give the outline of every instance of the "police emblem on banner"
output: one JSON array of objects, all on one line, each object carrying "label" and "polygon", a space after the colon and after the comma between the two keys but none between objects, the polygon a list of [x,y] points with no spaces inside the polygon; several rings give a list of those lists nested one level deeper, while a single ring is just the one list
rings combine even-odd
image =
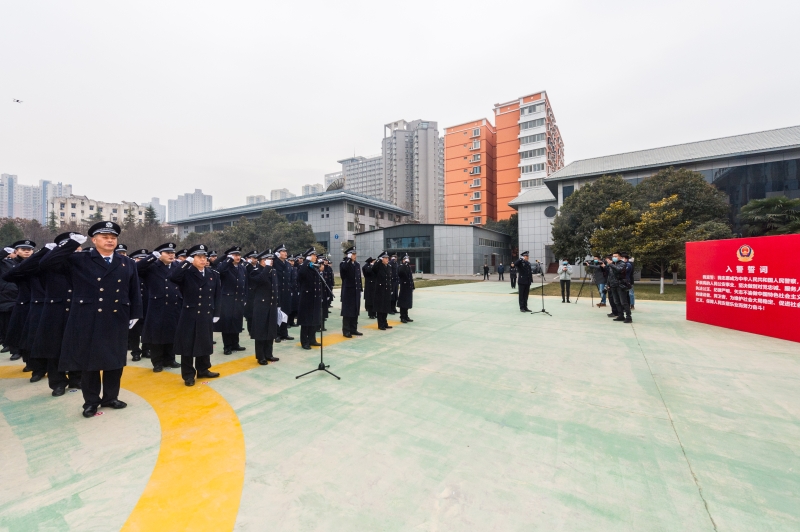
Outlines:
[{"label": "police emblem on banner", "polygon": [[753,260],[754,255],[754,251],[752,247],[748,245],[743,245],[737,249],[737,257],[740,262],[749,262]]}]

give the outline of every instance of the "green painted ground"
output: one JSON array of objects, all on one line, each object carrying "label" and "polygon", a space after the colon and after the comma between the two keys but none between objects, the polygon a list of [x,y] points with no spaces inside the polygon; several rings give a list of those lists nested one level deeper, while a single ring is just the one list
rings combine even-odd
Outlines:
[{"label": "green painted ground", "polygon": [[[637,304],[633,326],[614,323],[586,300],[571,306],[549,297],[545,302],[553,317],[520,313],[507,283],[484,282],[418,290],[411,316],[416,322],[385,332],[366,330],[366,336],[326,348],[326,360],[342,380],[319,373],[297,380],[293,376],[316,367],[316,354],[284,343],[275,347],[281,362],[216,381],[212,384],[234,407],[243,425],[247,451],[245,485],[237,523],[237,530],[407,531],[705,530],[800,530],[800,354],[798,344],[686,322],[682,303],[650,302]],[[125,520],[143,488],[158,452],[159,427],[151,408],[127,391],[121,395],[132,407],[91,420],[79,417],[79,394],[53,400],[45,388],[17,378],[0,382],[0,530],[116,530]],[[214,355],[212,363],[232,358]]]}]

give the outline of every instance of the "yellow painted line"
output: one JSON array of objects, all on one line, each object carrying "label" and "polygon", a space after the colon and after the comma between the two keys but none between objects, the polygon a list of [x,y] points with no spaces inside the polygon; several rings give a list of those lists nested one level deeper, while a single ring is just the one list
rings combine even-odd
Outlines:
[{"label": "yellow painted line", "polygon": [[[341,334],[335,333],[329,333],[325,332],[323,339],[324,343],[323,342],[324,347],[334,345],[350,339],[346,338]],[[300,343],[296,343],[295,346],[300,347],[303,345]]]},{"label": "yellow painted line", "polygon": [[[365,326],[362,328],[367,329],[371,329],[378,330],[378,326],[377,322]],[[393,321],[387,320],[388,325],[392,326],[392,327],[396,326],[401,325],[401,322],[397,321]]]},{"label": "yellow painted line", "polygon": [[12,366],[0,366],[0,379],[26,378],[30,379],[31,373],[26,373],[22,371],[24,365],[14,365]]},{"label": "yellow painted line", "polygon": [[194,387],[186,387],[179,376],[166,373],[155,374],[149,369],[127,366],[123,374],[122,387],[144,398],[155,410],[161,425],[161,447],[155,466],[143,493],[123,527],[124,531],[182,530],[203,531],[233,530],[238,512],[243,487],[245,470],[245,448],[243,432],[239,421],[233,409],[221,395],[200,379]]}]

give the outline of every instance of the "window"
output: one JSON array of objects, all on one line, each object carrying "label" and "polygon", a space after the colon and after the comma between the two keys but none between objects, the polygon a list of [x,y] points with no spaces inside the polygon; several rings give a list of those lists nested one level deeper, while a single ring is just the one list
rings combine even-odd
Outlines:
[{"label": "window", "polygon": [[94,210],[95,206],[94,205],[90,205],[89,208],[90,211]]},{"label": "window", "polygon": [[347,213],[353,213],[355,212],[355,208],[354,205],[350,204],[347,204]]},{"label": "window", "polygon": [[116,222],[117,221],[117,217],[112,217],[112,221]]},{"label": "window", "polygon": [[375,230],[375,226],[373,225],[369,225],[369,231],[371,231]]},{"label": "window", "polygon": [[116,214],[117,213],[117,209],[115,208],[112,209],[112,214]]},{"label": "window", "polygon": [[478,216],[477,216],[473,218],[473,224],[481,224],[482,222],[482,217]]},{"label": "window", "polygon": [[481,199],[481,193],[480,191],[476,191],[472,193],[471,201],[472,200],[476,200]]},{"label": "window", "polygon": [[144,213],[142,211],[138,211],[138,215],[140,216]]},{"label": "window", "polygon": [[481,172],[481,168],[480,166],[476,166],[471,168],[470,173],[472,175],[479,175]]},{"label": "window", "polygon": [[352,232],[353,231],[355,230],[355,226],[354,222],[347,222],[347,230]]},{"label": "window", "polygon": [[574,191],[575,189],[574,185],[566,185],[562,187],[562,193],[563,199],[562,201],[569,197]]},{"label": "window", "polygon": [[553,218],[557,214],[557,210],[556,207],[552,206],[548,206],[544,211],[545,216],[549,218]]},{"label": "window", "polygon": [[495,248],[506,249],[510,247],[509,244],[506,244],[501,241],[497,241],[489,239],[483,238],[479,238],[479,246],[491,247]]},{"label": "window", "polygon": [[128,209],[126,209],[122,212],[125,214],[128,214]]},{"label": "window", "polygon": [[369,209],[369,216],[373,218],[375,217],[375,209]]},{"label": "window", "polygon": [[324,219],[325,218],[325,214],[323,214],[325,213],[321,214],[321,218]]},{"label": "window", "polygon": [[523,116],[543,111],[545,107],[545,103],[538,103],[538,104],[527,106],[520,109],[520,114]]},{"label": "window", "polygon": [[481,179],[479,178],[475,178],[477,179],[473,179],[473,181],[471,185],[469,186],[472,188],[481,186]]},{"label": "window", "polygon": [[322,213],[323,212],[326,210],[323,208],[320,209]]},{"label": "window", "polygon": [[480,162],[481,158],[481,154],[473,154],[471,159],[470,162]]},{"label": "window", "polygon": [[226,222],[222,223],[218,223],[212,224],[212,230],[215,231],[220,231],[224,230],[224,228],[231,225],[230,223]]},{"label": "window", "polygon": [[199,233],[209,232],[211,229],[211,225],[209,224],[205,224],[203,225],[198,225],[194,227],[194,232]]},{"label": "window", "polygon": [[326,212],[327,212],[331,209],[328,207],[325,208]]},{"label": "window", "polygon": [[60,212],[60,217],[62,217],[62,219],[65,215],[65,213],[64,212]]},{"label": "window", "polygon": [[525,174],[526,173],[530,173],[535,172],[544,171],[545,167],[544,163],[539,163],[541,164],[527,165],[521,166],[521,173]]},{"label": "window", "polygon": [[401,217],[400,215],[396,215],[395,217],[395,221],[397,222],[401,222]]},{"label": "window", "polygon": [[364,232],[365,230],[365,225],[363,224],[360,224],[356,225],[356,232],[359,233]]},{"label": "window", "polygon": [[71,208],[75,209],[77,205],[76,203],[71,203]]},{"label": "window", "polygon": [[326,213],[325,217],[328,218],[329,218],[329,213]]},{"label": "window", "polygon": [[530,188],[540,186],[544,185],[543,184],[543,178],[537,178],[539,179],[525,180],[524,180],[520,182],[521,186],[521,188]]},{"label": "window", "polygon": [[72,212],[74,213],[71,213],[71,218],[76,218],[76,213]]},{"label": "window", "polygon": [[102,213],[103,212],[103,208],[101,207],[97,207],[97,211],[98,213]]},{"label": "window", "polygon": [[412,237],[404,237],[386,238],[386,249],[426,248],[431,247],[431,236],[414,236]]},{"label": "window", "polygon": [[365,209],[363,206],[359,206],[355,208],[355,213],[359,215],[364,215],[365,213]]},{"label": "window", "polygon": [[481,142],[480,140],[476,140],[472,142],[472,147],[469,149],[473,150],[480,149]]},{"label": "window", "polygon": [[60,203],[60,209],[64,209],[65,207],[65,203]]},{"label": "window", "polygon": [[301,221],[308,222],[308,212],[306,211],[304,212],[300,212],[294,213],[284,214],[284,217],[290,222],[297,221]]},{"label": "window", "polygon": [[472,130],[472,137],[476,137],[480,136],[480,128],[476,128]]},{"label": "window", "polygon": [[545,118],[534,120],[520,123],[520,129],[523,130],[531,129],[531,128],[543,126],[545,123]]},{"label": "window", "polygon": [[384,219],[384,212],[382,211],[378,211],[378,218],[380,219]]},{"label": "window", "polygon": [[481,210],[481,204],[473,204],[473,208],[472,211],[475,212],[480,212]]},{"label": "window", "polygon": [[539,134],[520,137],[520,143],[521,145],[538,142],[545,141],[546,136],[543,132]]},{"label": "window", "polygon": [[520,152],[520,158],[523,159],[544,156],[546,153],[545,147],[540,149],[530,150]]}]

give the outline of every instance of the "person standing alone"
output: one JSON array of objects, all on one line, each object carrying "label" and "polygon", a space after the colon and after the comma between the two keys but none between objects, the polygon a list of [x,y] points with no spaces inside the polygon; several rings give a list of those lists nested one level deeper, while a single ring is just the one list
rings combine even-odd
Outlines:
[{"label": "person standing alone", "polygon": [[525,251],[521,254],[521,258],[517,260],[516,265],[519,275],[518,283],[519,283],[518,297],[520,310],[522,312],[531,312],[528,308],[527,304],[530,288],[533,281],[533,273],[531,265],[529,261],[529,251]]},{"label": "person standing alone", "polygon": [[499,276],[498,281],[504,281],[504,275],[505,269],[503,263],[500,263],[497,269],[497,271]]},{"label": "person standing alone", "polygon": [[513,260],[510,264],[509,270],[511,286],[512,289],[516,288],[518,270],[517,269],[514,261]]},{"label": "person standing alone", "polygon": [[558,277],[560,284],[562,299],[562,303],[570,303],[570,289],[572,273],[572,266],[569,264],[567,259],[562,259],[559,266]]}]

